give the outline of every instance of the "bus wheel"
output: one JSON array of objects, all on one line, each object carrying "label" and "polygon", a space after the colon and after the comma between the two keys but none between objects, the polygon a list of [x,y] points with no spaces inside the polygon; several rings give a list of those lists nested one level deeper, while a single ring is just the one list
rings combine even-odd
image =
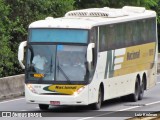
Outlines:
[{"label": "bus wheel", "polygon": [[93,109],[95,110],[99,110],[101,108],[102,100],[102,92],[101,88],[99,88],[98,97],[98,102],[94,103],[92,106]]},{"label": "bus wheel", "polygon": [[138,80],[138,78],[136,79],[135,88],[135,92],[134,93],[130,95],[130,100],[134,102],[136,102],[138,100],[140,91],[140,84]]},{"label": "bus wheel", "polygon": [[142,81],[142,83],[140,87],[140,92],[139,93],[138,100],[142,100],[143,99],[144,91],[144,81]]},{"label": "bus wheel", "polygon": [[50,105],[43,104],[39,104],[40,111],[41,110],[48,110],[49,106]]}]

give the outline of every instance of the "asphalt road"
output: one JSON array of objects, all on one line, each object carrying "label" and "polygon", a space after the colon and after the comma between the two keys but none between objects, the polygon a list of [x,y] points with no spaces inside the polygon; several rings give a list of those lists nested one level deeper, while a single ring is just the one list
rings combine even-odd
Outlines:
[{"label": "asphalt road", "polygon": [[[12,110],[11,114],[16,118],[11,118],[16,120],[21,119],[21,117],[32,116],[30,115],[44,116],[41,118],[33,118],[38,120],[41,119],[45,119],[45,116],[52,116],[47,119],[63,120],[65,116],[65,120],[93,120],[102,119],[106,120],[106,116],[108,120],[120,120],[127,119],[131,117],[136,115],[140,115],[148,113],[152,113],[151,114],[148,115],[154,116],[157,114],[152,114],[155,112],[160,111],[160,76],[158,76],[158,78],[157,85],[153,88],[145,92],[145,94],[143,100],[136,102],[131,102],[125,101],[119,98],[111,100],[106,101],[104,102],[102,107],[100,111],[95,111],[91,110],[88,106],[72,107],[68,107],[64,106],[56,107],[51,106],[49,110],[47,111],[40,111],[38,105],[32,104],[26,104],[25,99],[24,97],[19,98],[11,100],[1,101],[0,104],[0,117],[2,114],[2,112],[6,111],[10,113]],[[7,115],[3,112],[3,116]],[[20,115],[17,119],[16,115]],[[31,113],[36,113],[34,114],[29,114]],[[22,118],[25,119],[29,119],[27,118]]]}]

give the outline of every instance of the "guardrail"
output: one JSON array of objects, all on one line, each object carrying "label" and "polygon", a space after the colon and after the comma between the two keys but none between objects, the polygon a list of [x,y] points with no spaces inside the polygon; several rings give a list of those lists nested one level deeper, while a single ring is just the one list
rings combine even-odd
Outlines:
[{"label": "guardrail", "polygon": [[11,98],[12,98],[24,95],[24,74],[20,74],[22,75],[11,76],[2,78],[0,78],[0,100]]}]

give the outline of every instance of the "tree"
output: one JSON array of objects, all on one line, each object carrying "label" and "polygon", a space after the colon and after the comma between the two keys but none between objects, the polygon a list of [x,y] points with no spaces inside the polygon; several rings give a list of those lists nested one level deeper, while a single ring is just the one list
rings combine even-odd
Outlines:
[{"label": "tree", "polygon": [[[8,30],[8,28],[10,24],[10,22],[7,16],[9,15],[9,6],[6,6],[3,0],[0,0],[0,15],[1,13],[0,22],[0,77],[2,76],[6,76],[13,71],[13,62],[12,63],[13,57],[13,53],[10,47],[10,43],[9,39],[11,38],[10,34]],[[12,69],[10,69],[11,67]]]},{"label": "tree", "polygon": [[96,7],[114,7],[116,8],[126,6],[138,6],[147,7],[145,8],[149,9],[158,5],[159,0],[75,0],[75,7],[79,9],[87,8]]},{"label": "tree", "polygon": [[75,4],[74,4],[76,9],[80,9],[89,8],[93,8],[104,7],[109,5],[109,0],[75,0]]},{"label": "tree", "polygon": [[27,40],[28,31],[28,27],[30,23],[37,20],[44,19],[48,16],[59,17],[64,15],[66,11],[69,11],[73,9],[74,0],[4,0],[0,0],[0,11],[1,15],[0,22],[0,34],[1,32],[0,41],[1,39],[0,46],[0,77],[5,76],[18,74],[23,73],[23,72],[19,65],[17,55],[18,47],[20,42]]}]

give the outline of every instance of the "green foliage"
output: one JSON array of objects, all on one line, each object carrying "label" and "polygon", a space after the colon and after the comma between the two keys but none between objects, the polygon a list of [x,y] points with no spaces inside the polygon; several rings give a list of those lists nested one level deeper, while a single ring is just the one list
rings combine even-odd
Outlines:
[{"label": "green foliage", "polygon": [[9,6],[6,6],[4,2],[2,1],[4,0],[0,0],[0,15],[1,13],[0,22],[0,76],[5,76],[9,73],[7,72],[10,72],[14,69],[10,69],[12,70],[8,71],[8,68],[12,68],[13,64],[12,61],[13,53],[10,48],[10,43],[9,39],[11,38],[10,34],[8,30],[8,28],[10,24],[9,25],[9,20],[7,16],[9,15]]},{"label": "green foliage", "polygon": [[48,16],[58,17],[62,16],[67,12],[65,11],[69,11],[73,9],[74,0],[4,0],[0,0],[0,12],[1,16],[0,21],[0,77],[1,77],[18,74],[23,73],[23,72],[19,65],[17,58],[18,47],[20,43],[21,42],[27,40],[27,35],[28,27],[30,23],[37,20],[44,19]]},{"label": "green foliage", "polygon": [[110,2],[109,6],[118,7],[128,6],[126,5],[130,6],[141,6],[146,8],[149,9],[153,6],[156,6],[157,4],[157,0],[108,0],[110,1],[109,4]]},{"label": "green foliage", "polygon": [[126,6],[128,5],[129,6],[142,6],[148,8],[146,9],[150,9],[152,7],[158,6],[158,4],[159,0],[75,0],[75,6],[79,9],[85,8],[98,7],[106,7],[104,6],[111,7],[116,7],[114,8]]},{"label": "green foliage", "polygon": [[76,9],[80,9],[89,8],[93,8],[104,7],[109,5],[109,0],[75,0],[75,5]]}]

